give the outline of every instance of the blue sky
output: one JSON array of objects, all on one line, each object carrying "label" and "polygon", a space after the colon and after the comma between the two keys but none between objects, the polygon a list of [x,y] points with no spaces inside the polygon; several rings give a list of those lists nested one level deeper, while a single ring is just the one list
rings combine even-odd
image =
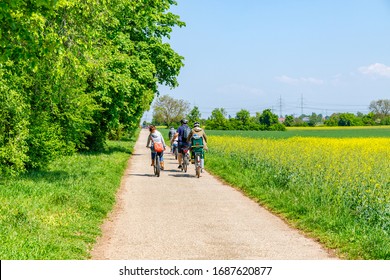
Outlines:
[{"label": "blue sky", "polygon": [[390,0],[288,0],[178,0],[178,5],[172,8],[172,12],[179,15],[187,26],[175,29],[169,42],[174,49],[185,58],[185,66],[178,77],[179,87],[172,90],[164,87],[160,88],[160,94],[168,94],[175,98],[186,100],[199,107],[203,117],[207,118],[214,108],[224,108],[232,116],[241,109],[247,109],[253,114],[270,107],[277,114],[310,114],[314,112],[329,115],[334,112],[359,112],[367,113],[370,101],[390,97]]}]

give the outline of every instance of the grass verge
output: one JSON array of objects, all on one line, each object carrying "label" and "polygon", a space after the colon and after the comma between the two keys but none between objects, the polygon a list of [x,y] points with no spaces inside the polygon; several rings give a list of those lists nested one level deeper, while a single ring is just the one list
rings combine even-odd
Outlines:
[{"label": "grass verge", "polygon": [[87,259],[91,248],[100,232],[100,226],[107,214],[112,208],[115,201],[115,195],[134,145],[135,141],[133,138],[130,142],[109,141],[107,149],[101,153],[83,153],[72,156],[60,158],[50,164],[46,170],[30,172],[19,177],[2,179],[0,183],[0,259],[24,260],[29,259],[50,260],[54,259],[65,260]]}]

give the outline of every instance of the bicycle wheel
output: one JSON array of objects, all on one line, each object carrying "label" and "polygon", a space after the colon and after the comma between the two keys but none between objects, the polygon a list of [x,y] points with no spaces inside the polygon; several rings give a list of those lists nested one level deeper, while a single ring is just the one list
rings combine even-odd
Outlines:
[{"label": "bicycle wheel", "polygon": [[160,159],[158,154],[156,154],[155,163],[155,174],[158,178],[160,175],[160,170],[161,168],[160,163]]},{"label": "bicycle wheel", "polygon": [[198,155],[196,155],[195,160],[195,167],[196,175],[199,179],[201,171],[201,167],[200,156]]},{"label": "bicycle wheel", "polygon": [[187,168],[189,163],[188,156],[188,154],[185,154],[183,160],[183,168],[184,172],[187,172]]}]

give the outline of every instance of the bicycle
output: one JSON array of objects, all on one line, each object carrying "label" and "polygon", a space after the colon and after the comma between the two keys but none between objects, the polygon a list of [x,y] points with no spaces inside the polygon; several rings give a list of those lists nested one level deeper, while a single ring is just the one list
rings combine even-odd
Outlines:
[{"label": "bicycle", "polygon": [[200,173],[203,173],[203,154],[203,149],[200,151],[196,151],[195,150],[194,155],[195,173],[196,177],[200,178]]},{"label": "bicycle", "polygon": [[189,147],[183,147],[182,150],[182,165],[181,170],[185,172],[187,172],[187,168],[189,164],[190,159],[189,154]]},{"label": "bicycle", "polygon": [[172,146],[172,152],[174,155],[176,160],[177,160],[178,154],[178,145],[177,141],[173,143]]},{"label": "bicycle", "polygon": [[161,168],[160,161],[160,154],[162,153],[159,153],[155,152],[154,167],[154,173],[158,178],[160,175]]},{"label": "bicycle", "polygon": [[196,177],[200,178],[200,173],[204,172],[203,171],[204,166],[204,155],[203,142],[203,138],[198,136],[199,135],[194,135],[191,140],[191,148],[194,159],[195,169]]},{"label": "bicycle", "polygon": [[[158,152],[154,150],[155,148],[155,146],[147,146],[147,148],[150,148],[152,153],[154,156],[153,164],[154,176],[155,174],[158,178],[160,176],[161,168],[162,170],[160,158],[161,157],[163,150],[162,152]],[[160,149],[161,151],[161,148]]]}]

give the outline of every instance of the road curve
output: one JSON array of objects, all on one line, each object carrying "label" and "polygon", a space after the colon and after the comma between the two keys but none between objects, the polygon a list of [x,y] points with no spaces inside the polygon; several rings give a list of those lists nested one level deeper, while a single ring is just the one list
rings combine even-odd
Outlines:
[{"label": "road curve", "polygon": [[121,187],[118,192],[116,205],[102,227],[102,235],[91,252],[92,259],[100,259],[123,260],[127,259],[150,260],[226,260],[265,259],[273,260],[336,259],[316,242],[304,236],[281,220],[235,189],[222,183],[207,172],[203,173],[201,178],[197,178],[192,164],[186,174],[177,169],[178,164],[168,152],[165,156],[165,169],[159,178],[155,177],[150,162],[150,150],[145,148],[148,131],[142,130],[123,178]]}]

